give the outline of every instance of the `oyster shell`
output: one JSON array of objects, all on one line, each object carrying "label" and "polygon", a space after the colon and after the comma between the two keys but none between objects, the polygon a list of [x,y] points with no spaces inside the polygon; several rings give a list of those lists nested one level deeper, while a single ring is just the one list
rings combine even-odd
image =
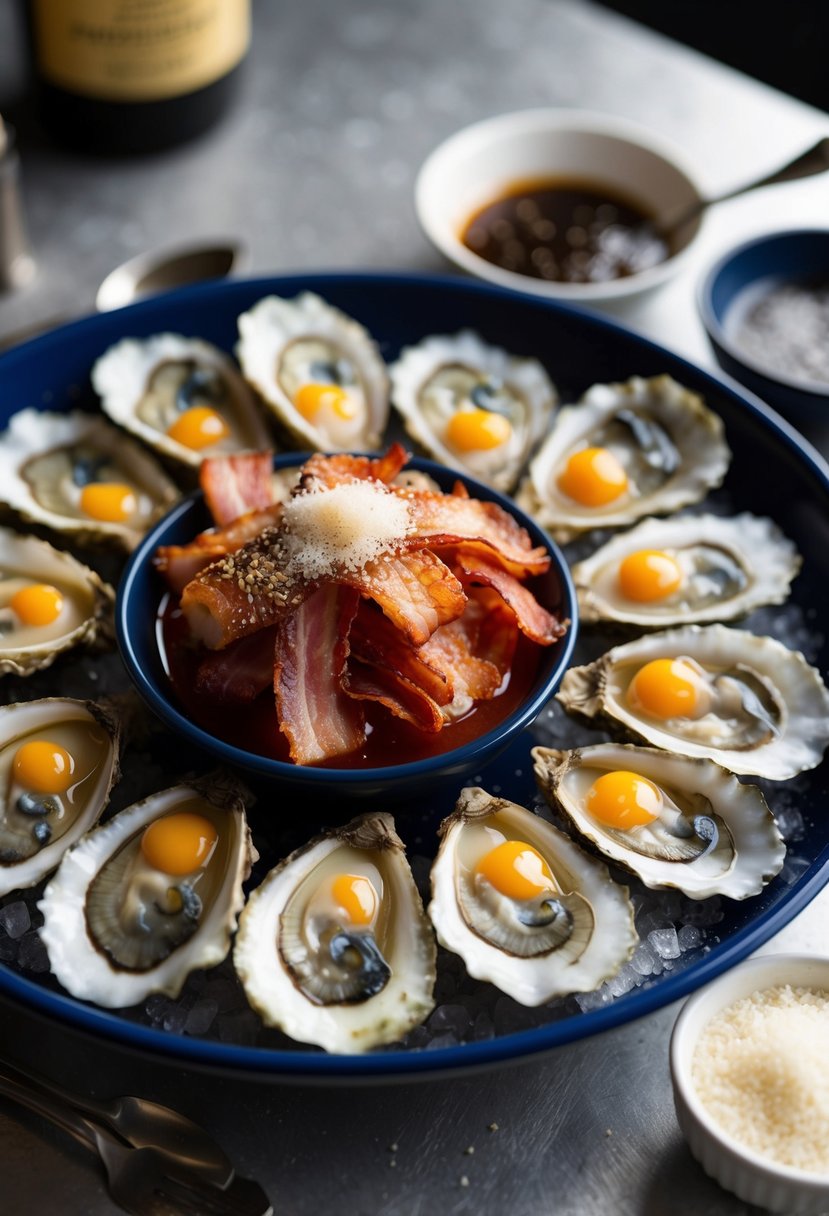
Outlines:
[{"label": "oyster shell", "polygon": [[579,600],[581,622],[605,620],[653,628],[676,624],[721,621],[744,615],[760,605],[783,603],[802,562],[794,547],[771,520],[744,513],[734,517],[702,515],[646,520],[622,535],[615,537],[571,569]]},{"label": "oyster shell", "polygon": [[80,644],[92,642],[102,629],[107,629],[115,593],[96,573],[67,553],[59,551],[45,541],[23,536],[9,529],[0,528],[0,675],[11,674],[24,676],[49,666],[61,652]]},{"label": "oyster shell", "polygon": [[251,390],[225,353],[205,341],[165,332],[146,339],[126,338],[109,348],[92,369],[92,384],[101,398],[102,409],[115,422],[164,455],[196,467],[204,457],[270,448],[271,440]]},{"label": "oyster shell", "polygon": [[528,477],[521,483],[517,502],[558,540],[564,542],[593,527],[621,527],[649,514],[666,514],[702,498],[709,489],[722,483],[730,458],[721,420],[694,394],[664,374],[650,379],[634,377],[622,384],[598,384],[587,391],[578,404],[560,408],[549,435],[531,463]]},{"label": "oyster shell", "polygon": [[149,525],[179,497],[177,489],[154,460],[141,447],[101,417],[77,411],[61,414],[27,409],[13,415],[0,443],[0,500],[14,509],[22,518],[64,534],[72,534],[80,541],[114,540],[129,550],[135,546]]},{"label": "oyster shell", "polygon": [[466,330],[454,336],[433,336],[403,350],[398,361],[391,366],[392,402],[402,416],[408,434],[439,462],[472,475],[499,490],[510,490],[532,449],[545,432],[558,394],[541,364],[535,359],[514,357],[501,348],[485,343],[474,331]]},{"label": "oyster shell", "polygon": [[593,663],[567,671],[557,697],[568,711],[683,756],[709,757],[733,772],[781,780],[818,765],[829,738],[829,693],[818,673],[799,652],[791,651],[776,640],[720,625],[691,626],[648,635],[612,649]]},{"label": "oyster shell", "polygon": [[738,900],[754,895],[781,870],[787,850],[759,787],[739,782],[738,778],[711,760],[672,755],[657,749],[610,743],[566,751],[537,747],[532,750],[536,778],[543,794],[552,805],[559,807],[577,833],[611,861],[624,866],[650,888],[675,887],[696,900],[719,894]]},{"label": "oyster shell", "polygon": [[225,958],[244,898],[242,886],[257,855],[251,843],[240,787],[229,780],[212,777],[167,789],[131,806],[85,836],[64,858],[38,906],[45,918],[40,933],[48,951],[52,972],[73,996],[110,1008],[132,1006],[156,991],[176,998],[191,970],[216,966]]},{"label": "oyster shell", "polygon": [[564,834],[527,809],[475,787],[462,790],[455,810],[441,825],[442,842],[432,870],[432,900],[428,909],[440,943],[463,958],[470,976],[491,982],[524,1005],[536,1006],[558,995],[590,991],[615,974],[632,953],[637,940],[627,889],[613,882],[605,865],[588,856]]},{"label": "oyster shell", "polygon": [[238,319],[240,338],[236,351],[243,372],[281,424],[303,446],[322,451],[371,450],[380,446],[388,415],[388,385],[385,365],[373,340],[363,326],[313,293],[303,292],[292,301],[269,295]]},{"label": "oyster shell", "polygon": [[110,790],[118,777],[120,724],[112,708],[67,698],[49,698],[0,707],[0,896],[32,886],[57,866],[66,850],[96,823],[107,804]]},{"label": "oyster shell", "polygon": [[391,815],[367,814],[314,840],[281,862],[252,894],[240,920],[233,958],[250,1003],[269,1026],[276,1026],[295,1039],[319,1045],[331,1052],[362,1052],[379,1044],[395,1042],[426,1017],[433,1007],[436,947]]}]

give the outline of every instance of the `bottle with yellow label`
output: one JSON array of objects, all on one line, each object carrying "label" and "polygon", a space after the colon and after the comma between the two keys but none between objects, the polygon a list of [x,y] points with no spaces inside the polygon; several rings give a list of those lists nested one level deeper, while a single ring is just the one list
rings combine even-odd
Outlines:
[{"label": "bottle with yellow label", "polygon": [[52,134],[62,142],[88,151],[121,153],[159,150],[197,135],[219,118],[232,98],[250,39],[250,0],[30,0],[32,46],[43,120]]}]

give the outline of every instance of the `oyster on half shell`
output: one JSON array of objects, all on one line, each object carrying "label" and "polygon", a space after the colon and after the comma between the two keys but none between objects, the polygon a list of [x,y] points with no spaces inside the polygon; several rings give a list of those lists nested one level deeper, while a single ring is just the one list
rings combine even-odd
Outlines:
[{"label": "oyster on half shell", "polygon": [[234,949],[234,963],[250,1003],[268,1026],[276,1026],[296,1040],[316,1044],[331,1052],[363,1052],[379,1044],[395,1042],[427,1016],[433,1007],[436,953],[434,940],[390,814],[367,814],[312,841],[281,862],[252,894],[242,916]]},{"label": "oyster on half shell", "polygon": [[622,535],[617,535],[572,569],[582,622],[610,621],[653,628],[672,625],[722,621],[745,615],[760,605],[784,602],[801,563],[794,546],[770,520],[745,513],[736,516],[692,515],[661,520],[649,518]]},{"label": "oyster on half shell", "polygon": [[510,490],[529,455],[546,430],[557,398],[556,390],[537,359],[515,357],[499,347],[486,343],[475,333],[467,329],[454,336],[432,336],[404,350],[389,370],[392,386],[392,402],[401,415],[408,434],[439,462],[474,476],[499,490]]},{"label": "oyster on half shell", "polygon": [[305,292],[291,300],[269,295],[238,319],[240,337],[236,352],[245,378],[254,387],[277,420],[302,446],[321,451],[372,451],[380,446],[388,417],[388,383],[385,365],[372,338],[363,326],[313,293]]},{"label": "oyster on half shell", "polygon": [[591,857],[549,823],[519,805],[491,795],[479,787],[463,789],[455,810],[441,825],[442,842],[432,870],[432,899],[428,911],[441,944],[462,957],[470,976],[489,981],[524,1005],[536,1006],[556,996],[594,989],[617,972],[634,950],[637,939],[627,889],[613,882],[605,865]]},{"label": "oyster on half shell", "polygon": [[586,392],[579,403],[559,409],[548,437],[530,464],[529,476],[522,482],[516,499],[519,504],[558,540],[564,542],[591,528],[625,526],[648,514],[666,514],[700,499],[723,480],[730,458],[721,420],[697,396],[666,375],[646,379],[634,377],[622,384],[597,384]]},{"label": "oyster on half shell", "polygon": [[67,553],[58,550],[46,542],[19,534],[9,529],[0,528],[0,674],[26,675],[49,666],[61,652],[77,645],[91,642],[108,627],[115,593],[96,573]]},{"label": "oyster on half shell", "polygon": [[120,722],[116,711],[110,706],[65,698],[48,698],[0,707],[0,895],[33,886],[58,865],[66,850],[96,823],[107,804],[111,788],[118,777]]},{"label": "oyster on half shell", "polygon": [[537,747],[532,750],[536,779],[545,798],[560,809],[576,832],[609,860],[626,868],[650,888],[675,887],[696,900],[719,894],[738,900],[757,894],[782,867],[787,850],[759,787],[743,783],[712,760],[672,755],[661,750],[610,743],[565,751]]},{"label": "oyster on half shell", "polygon": [[107,350],[92,368],[92,381],[105,413],[115,422],[162,454],[189,465],[198,465],[203,458],[272,447],[272,441],[251,390],[226,354],[205,341],[165,332],[145,339],[125,338]]},{"label": "oyster on half shell", "polygon": [[64,414],[27,409],[13,415],[0,443],[0,501],[9,505],[24,519],[64,534],[72,534],[79,542],[113,540],[128,550],[134,547],[148,527],[179,497],[177,489],[155,461],[140,446],[98,415],[75,411]]},{"label": "oyster on half shell", "polygon": [[819,673],[799,654],[773,639],[722,625],[690,626],[648,635],[614,648],[589,665],[568,670],[556,698],[571,712],[660,748],[686,756],[709,757],[732,772],[782,780],[817,765],[829,740],[829,693]]},{"label": "oyster on half shell", "polygon": [[38,905],[45,919],[40,931],[54,975],[72,995],[111,1009],[134,1005],[156,991],[176,998],[191,970],[216,966],[226,957],[244,898],[242,886],[257,855],[250,838],[241,787],[230,779],[215,775],[167,789],[129,807],[89,833],[66,855]]}]

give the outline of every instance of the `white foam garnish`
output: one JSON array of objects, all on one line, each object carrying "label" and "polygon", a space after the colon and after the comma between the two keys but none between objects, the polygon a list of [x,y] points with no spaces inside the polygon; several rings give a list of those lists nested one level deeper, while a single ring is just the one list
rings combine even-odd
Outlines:
[{"label": "white foam garnish", "polygon": [[386,489],[381,483],[357,480],[332,487],[313,486],[289,500],[283,512],[283,536],[291,552],[291,561],[307,578],[314,579],[327,575],[336,567],[352,570],[360,569],[370,561],[393,549],[411,529],[412,521],[408,503]]}]

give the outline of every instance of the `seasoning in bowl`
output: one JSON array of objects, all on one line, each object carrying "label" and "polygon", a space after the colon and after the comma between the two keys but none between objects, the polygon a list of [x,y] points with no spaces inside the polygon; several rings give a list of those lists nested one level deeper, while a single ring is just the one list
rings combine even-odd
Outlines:
[{"label": "seasoning in bowl", "polygon": [[694,1052],[692,1074],[698,1097],[722,1131],[749,1150],[776,1163],[812,1173],[829,1175],[829,991],[785,984],[756,991],[721,1010],[705,1027]]},{"label": "seasoning in bowl", "polygon": [[636,201],[600,183],[580,179],[556,178],[512,182],[502,194],[472,215],[462,231],[462,243],[475,254],[500,268],[543,280],[578,283],[603,282],[635,275],[668,259],[674,251],[653,225],[652,218]]},{"label": "seasoning in bowl", "polygon": [[790,281],[771,279],[754,284],[735,301],[725,319],[725,332],[742,353],[773,374],[796,380],[829,385],[829,280],[813,281]]}]

